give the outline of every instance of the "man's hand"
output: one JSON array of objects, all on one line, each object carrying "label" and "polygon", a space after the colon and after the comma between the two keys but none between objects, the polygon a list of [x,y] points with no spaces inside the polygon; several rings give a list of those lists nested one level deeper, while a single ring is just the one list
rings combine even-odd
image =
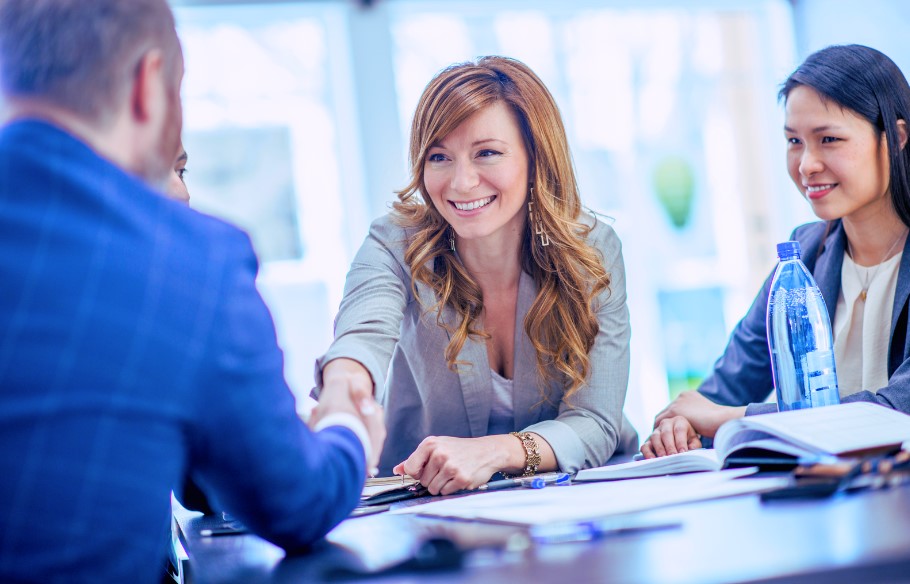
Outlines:
[{"label": "man's hand", "polygon": [[445,495],[466,489],[474,489],[487,482],[493,474],[503,468],[507,455],[504,450],[518,442],[511,436],[503,435],[475,438],[462,438],[431,436],[423,440],[412,455],[393,469],[394,474],[407,474],[418,480],[433,495],[440,494]]}]

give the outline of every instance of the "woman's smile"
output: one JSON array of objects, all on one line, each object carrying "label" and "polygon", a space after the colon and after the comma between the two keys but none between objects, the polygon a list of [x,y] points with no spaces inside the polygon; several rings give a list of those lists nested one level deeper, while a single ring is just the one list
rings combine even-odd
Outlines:
[{"label": "woman's smile", "polygon": [[450,200],[449,203],[456,209],[456,213],[461,216],[472,216],[478,214],[497,198],[496,194],[491,196],[470,201],[458,202]]},{"label": "woman's smile", "polygon": [[811,200],[819,200],[829,194],[833,189],[837,187],[836,183],[832,184],[816,185],[806,185],[806,196]]}]

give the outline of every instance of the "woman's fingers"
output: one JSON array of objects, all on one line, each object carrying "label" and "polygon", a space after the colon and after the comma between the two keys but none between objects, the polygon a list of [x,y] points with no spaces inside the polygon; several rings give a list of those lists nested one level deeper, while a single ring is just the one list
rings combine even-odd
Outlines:
[{"label": "woman's fingers", "polygon": [[701,447],[700,439],[692,426],[686,418],[681,416],[669,417],[659,422],[653,432],[642,446],[641,451],[644,458],[660,457],[679,453]]},{"label": "woman's fingers", "polygon": [[649,438],[646,442],[642,444],[641,451],[643,458],[648,459],[654,458],[657,456],[654,451]]},{"label": "woman's fingers", "polygon": [[688,450],[689,440],[690,436],[694,435],[694,431],[686,418],[680,417],[676,417],[671,420],[673,440],[676,452],[687,452]]}]

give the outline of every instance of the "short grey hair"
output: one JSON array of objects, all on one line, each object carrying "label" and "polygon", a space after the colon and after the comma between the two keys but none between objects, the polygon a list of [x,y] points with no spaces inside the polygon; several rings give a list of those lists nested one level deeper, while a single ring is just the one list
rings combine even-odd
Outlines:
[{"label": "short grey hair", "polygon": [[181,56],[173,15],[166,0],[0,0],[0,90],[4,97],[40,100],[96,122],[104,121],[115,105],[123,99],[142,56],[155,47],[163,52],[166,78],[175,80]]}]

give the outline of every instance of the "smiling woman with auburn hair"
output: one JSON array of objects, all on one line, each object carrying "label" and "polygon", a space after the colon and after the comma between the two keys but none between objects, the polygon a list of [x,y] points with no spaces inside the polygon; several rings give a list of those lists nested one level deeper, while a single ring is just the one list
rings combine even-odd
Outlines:
[{"label": "smiling woman with auburn hair", "polygon": [[602,464],[615,452],[637,448],[637,435],[622,415],[629,370],[629,325],[621,247],[614,230],[582,209],[565,132],[557,105],[540,79],[519,60],[487,56],[475,62],[454,65],[440,72],[424,90],[413,119],[410,144],[411,181],[399,194],[392,213],[374,223],[350,270],[331,348],[316,364],[321,400],[331,400],[335,392],[379,396],[387,411],[388,438],[380,464],[380,473],[410,474],[437,494],[483,485],[495,473],[522,474],[559,469],[567,472]]}]

